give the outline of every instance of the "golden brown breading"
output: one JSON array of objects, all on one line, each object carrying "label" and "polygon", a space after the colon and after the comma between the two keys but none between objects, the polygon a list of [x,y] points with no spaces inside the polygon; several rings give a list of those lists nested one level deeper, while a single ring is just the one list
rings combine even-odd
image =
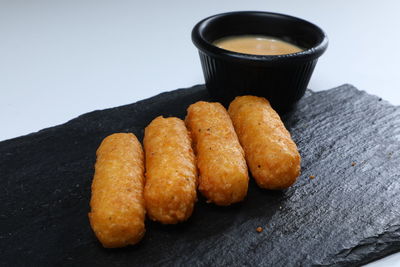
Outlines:
[{"label": "golden brown breading", "polygon": [[145,211],[143,195],[144,181],[144,159],[142,147],[135,135],[126,133],[117,133],[106,137],[102,142],[96,153],[97,157],[94,177],[92,185],[92,194],[90,203],[91,211],[88,215],[92,229],[103,246],[109,248],[122,247],[131,244],[135,244],[141,240],[145,232]]},{"label": "golden brown breading", "polygon": [[165,224],[174,224],[188,219],[191,215],[196,201],[197,171],[195,163],[195,157],[192,149],[190,136],[183,121],[177,118],[164,118],[161,115],[152,121],[145,129],[144,144],[146,160],[146,183],[144,193],[146,208],[150,219],[158,221]]},{"label": "golden brown breading", "polygon": [[243,150],[240,145],[229,116],[225,108],[220,103],[211,103],[200,101],[190,106],[187,111],[186,123],[194,141],[194,146],[197,156],[197,166],[199,170],[199,189],[208,200],[218,205],[229,205],[243,200],[247,193],[249,177]]},{"label": "golden brown breading", "polygon": [[295,182],[300,173],[300,163],[301,159],[296,145],[291,138],[290,134],[286,129],[279,116],[272,108],[269,103],[265,98],[253,96],[241,96],[232,101],[229,107],[229,113],[242,146],[245,152],[247,163],[253,176],[260,187],[268,189],[283,189],[288,187]]}]

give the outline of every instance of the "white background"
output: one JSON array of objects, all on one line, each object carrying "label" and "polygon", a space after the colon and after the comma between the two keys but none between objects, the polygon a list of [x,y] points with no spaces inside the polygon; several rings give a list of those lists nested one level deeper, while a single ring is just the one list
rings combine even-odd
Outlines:
[{"label": "white background", "polygon": [[[317,91],[331,88],[348,82],[362,90],[378,95],[396,105],[400,105],[400,88],[398,79],[400,66],[400,1],[349,1],[339,0],[333,1],[311,0],[296,1],[282,0],[278,1],[208,0],[128,1],[59,1],[55,0],[41,1],[0,0],[0,141],[37,131],[43,128],[63,123],[83,113],[130,103],[163,92],[204,82],[197,52],[190,39],[191,28],[202,18],[218,13],[239,10],[260,10],[284,13],[300,17],[319,25],[328,34],[330,42],[327,52],[321,57],[308,87]],[[400,253],[379,262],[379,266],[400,266]]]}]

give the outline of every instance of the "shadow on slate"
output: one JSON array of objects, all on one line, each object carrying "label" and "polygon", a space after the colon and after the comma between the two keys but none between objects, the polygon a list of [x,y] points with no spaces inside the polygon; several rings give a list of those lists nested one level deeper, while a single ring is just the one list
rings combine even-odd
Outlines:
[{"label": "shadow on slate", "polygon": [[[207,204],[200,195],[193,216],[185,224],[166,226],[147,221],[147,233],[140,245],[119,249],[107,250],[100,246],[90,228],[87,215],[96,149],[104,137],[115,132],[133,132],[142,140],[144,127],[157,115],[184,117],[188,105],[199,100],[210,100],[203,85],[169,92],[129,105],[85,114],[62,125],[0,143],[0,265],[41,266],[79,265],[112,266],[174,265],[197,266],[244,265],[284,266],[313,265],[359,265],[400,250],[400,108],[360,91],[347,84],[331,90],[314,93],[309,91],[298,104],[296,109],[282,117],[302,155],[302,174],[295,185],[285,191],[260,190],[251,180],[247,199],[242,203],[225,208]],[[264,232],[256,233],[257,226],[263,226]]]}]

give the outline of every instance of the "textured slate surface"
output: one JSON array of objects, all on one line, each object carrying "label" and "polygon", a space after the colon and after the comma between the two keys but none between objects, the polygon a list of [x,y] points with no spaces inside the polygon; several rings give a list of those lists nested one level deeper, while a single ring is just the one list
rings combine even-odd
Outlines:
[{"label": "textured slate surface", "polygon": [[[157,115],[184,117],[186,106],[196,101],[210,99],[203,86],[166,93],[131,105],[85,114],[67,123],[32,134],[0,143],[0,265],[43,266],[77,265],[116,266],[171,265],[196,265],[200,266],[233,265],[297,266],[302,265],[358,265],[400,250],[400,109],[354,88],[347,84],[338,88],[316,93],[309,92],[299,103],[296,110],[284,116],[284,121],[298,146],[302,157],[302,174],[297,183],[287,191],[277,192],[261,190],[251,182],[247,199],[242,203],[225,209],[208,204],[200,197],[192,217],[187,223],[174,226],[165,226],[147,221],[147,233],[140,245],[116,250],[103,249],[92,234],[87,217],[96,147],[105,136],[114,132],[133,132],[142,138],[144,127]],[[254,230],[259,226],[265,227],[261,234]]]}]

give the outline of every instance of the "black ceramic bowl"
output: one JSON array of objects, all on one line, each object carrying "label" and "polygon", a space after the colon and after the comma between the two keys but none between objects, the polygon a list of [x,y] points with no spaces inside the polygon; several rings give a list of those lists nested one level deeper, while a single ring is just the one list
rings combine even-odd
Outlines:
[{"label": "black ceramic bowl", "polygon": [[[207,18],[199,22],[192,30],[192,41],[199,50],[200,57],[207,88],[212,96],[227,106],[235,96],[248,94],[266,97],[271,103],[274,108],[281,112],[290,109],[304,94],[318,59],[327,48],[328,40],[324,32],[316,25],[298,18],[281,14],[265,12],[244,11],[219,14]],[[238,35],[248,35],[251,34],[273,36],[301,47],[304,51],[292,54],[270,56],[243,54],[222,49],[212,45],[214,41],[223,37]]]}]

